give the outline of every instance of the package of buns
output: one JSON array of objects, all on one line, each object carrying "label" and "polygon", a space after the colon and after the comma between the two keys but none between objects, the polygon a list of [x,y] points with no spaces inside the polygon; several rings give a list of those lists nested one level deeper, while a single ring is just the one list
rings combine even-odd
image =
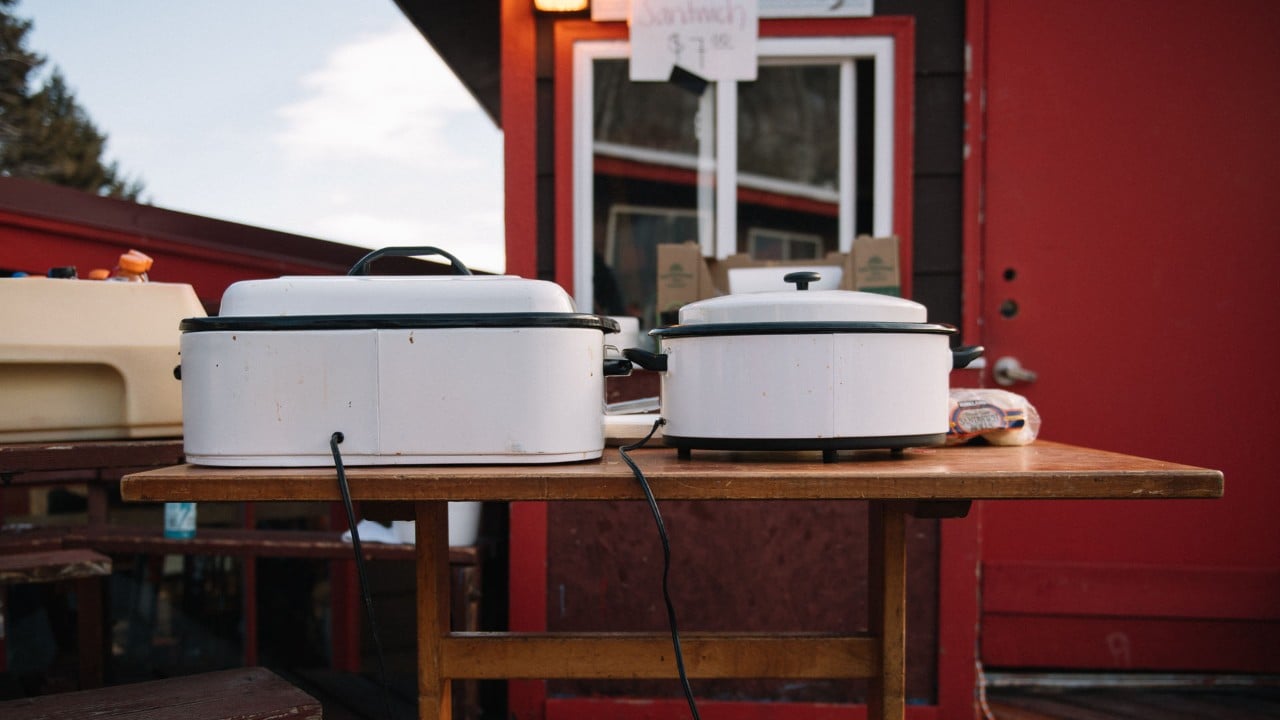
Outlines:
[{"label": "package of buns", "polygon": [[963,444],[979,438],[992,445],[1026,445],[1034,441],[1041,426],[1040,415],[1024,396],[1003,390],[982,388],[978,389],[950,389],[949,426],[946,443],[950,445]]}]

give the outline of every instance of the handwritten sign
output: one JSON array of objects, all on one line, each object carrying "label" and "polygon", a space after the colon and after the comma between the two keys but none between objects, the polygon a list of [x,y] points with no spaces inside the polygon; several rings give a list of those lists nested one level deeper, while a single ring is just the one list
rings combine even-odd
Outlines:
[{"label": "handwritten sign", "polygon": [[632,0],[629,18],[631,49],[630,76],[632,81],[666,81],[670,76],[675,65],[706,80],[756,80],[758,13],[757,0]]},{"label": "handwritten sign", "polygon": [[[865,17],[873,15],[873,0],[758,0],[760,18],[776,18],[799,17],[823,18],[846,17]],[[596,22],[619,21],[627,20],[630,0],[591,0],[591,19]]]},{"label": "handwritten sign", "polygon": [[864,17],[873,15],[873,0],[761,0],[760,18],[806,17]]}]

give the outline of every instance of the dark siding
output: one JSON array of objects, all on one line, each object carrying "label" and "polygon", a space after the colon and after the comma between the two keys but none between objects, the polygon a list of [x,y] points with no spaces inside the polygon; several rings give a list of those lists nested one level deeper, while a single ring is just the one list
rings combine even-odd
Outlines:
[{"label": "dark siding", "polygon": [[537,60],[537,90],[536,94],[538,127],[536,168],[537,178],[537,269],[538,279],[555,280],[556,255],[555,240],[555,153],[554,132],[555,122],[554,97],[554,24],[548,17],[538,17]]},{"label": "dark siding", "polygon": [[951,0],[876,0],[877,15],[913,15],[916,20],[916,51],[914,219],[913,298],[929,307],[931,321],[961,324],[961,228],[964,108],[964,41],[965,4]]}]

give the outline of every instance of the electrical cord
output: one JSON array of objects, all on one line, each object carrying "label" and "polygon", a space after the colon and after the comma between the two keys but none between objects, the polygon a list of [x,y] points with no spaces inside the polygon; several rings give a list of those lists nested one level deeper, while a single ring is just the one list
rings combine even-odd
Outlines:
[{"label": "electrical cord", "polygon": [[685,668],[674,607],[669,592],[669,575],[671,554],[668,536],[655,498],[643,473],[627,453],[643,447],[652,437],[659,427],[665,424],[665,419],[659,418],[645,437],[638,442],[620,447],[619,452],[623,460],[630,468],[645,494],[648,504],[657,526],[663,551],[663,566],[662,587],[679,679],[693,719],[701,720]]},{"label": "electrical cord", "polygon": [[386,716],[388,720],[394,720],[391,699],[391,692],[388,681],[383,651],[366,574],[363,555],[350,493],[340,452],[338,445],[344,441],[344,435],[340,432],[335,432],[330,436],[329,444],[334,461],[339,485],[350,529],[356,564],[368,622],[375,646],[379,665],[379,677],[382,687]]}]

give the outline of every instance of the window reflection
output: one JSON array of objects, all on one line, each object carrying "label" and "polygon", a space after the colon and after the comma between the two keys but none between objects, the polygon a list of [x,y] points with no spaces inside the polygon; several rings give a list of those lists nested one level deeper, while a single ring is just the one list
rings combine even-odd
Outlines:
[{"label": "window reflection", "polygon": [[661,243],[702,242],[712,228],[715,163],[714,90],[709,87],[699,95],[669,83],[629,81],[627,60],[599,59],[593,62],[593,218],[594,278],[596,312],[640,317],[643,329],[658,325],[656,302],[656,248]]},{"label": "window reflection", "polygon": [[838,191],[839,147],[839,65],[760,65],[757,81],[739,83],[737,127],[739,172],[795,183],[819,190]]},{"label": "window reflection", "polygon": [[[660,324],[656,306],[657,246],[666,243],[698,242],[707,256],[719,249],[720,254],[747,253],[762,260],[810,260],[837,251],[857,233],[871,232],[875,133],[875,62],[867,58],[826,57],[762,59],[757,81],[735,83],[723,98],[732,121],[718,125],[715,115],[717,87],[713,82],[700,92],[665,82],[630,82],[626,58],[592,59],[591,232],[595,313],[639,316],[644,330]],[[716,157],[717,133],[736,156],[720,176],[732,178],[733,190],[720,196],[732,206],[716,208],[716,174],[724,159]]]}]

